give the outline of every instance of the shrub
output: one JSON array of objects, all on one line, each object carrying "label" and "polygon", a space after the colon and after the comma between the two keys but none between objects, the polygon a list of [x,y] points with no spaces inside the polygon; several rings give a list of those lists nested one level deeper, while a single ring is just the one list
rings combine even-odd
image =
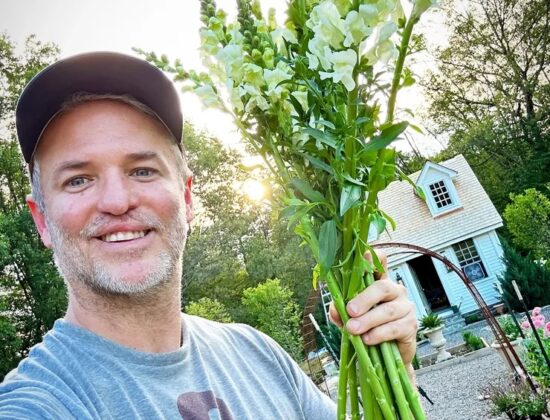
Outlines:
[{"label": "shrub", "polygon": [[492,414],[494,415],[505,414],[511,419],[543,418],[541,416],[546,413],[546,397],[542,392],[535,396],[527,385],[523,384],[521,385],[503,385],[498,387],[492,386],[485,391],[488,393],[489,398],[493,405]]},{"label": "shrub", "polygon": [[462,335],[467,347],[470,351],[475,351],[479,349],[486,347],[481,339],[481,338],[469,331],[463,331]]},{"label": "shrub", "polygon": [[436,314],[432,312],[432,313],[428,314],[421,318],[421,327],[425,329],[433,329],[438,327],[442,325],[444,323],[443,322],[440,317]]},{"label": "shrub", "polygon": [[533,188],[525,190],[523,194],[510,194],[511,203],[507,205],[503,213],[503,217],[507,223],[507,227],[512,236],[512,242],[522,249],[531,253],[535,259],[547,258],[550,254],[550,199],[540,192]]},{"label": "shrub", "polygon": [[532,307],[550,305],[550,295],[547,290],[550,290],[550,271],[547,265],[533,261],[530,255],[523,256],[519,253],[509,244],[503,241],[503,248],[504,252],[503,259],[506,265],[506,269],[503,275],[498,277],[503,289],[504,295],[514,310],[522,312],[523,308],[518,299],[513,288],[512,280],[516,281],[528,306]]},{"label": "shrub", "polygon": [[324,335],[328,345],[334,353],[339,361],[340,357],[340,353],[341,333],[340,329],[333,323],[329,322],[328,324],[324,324],[320,326],[321,329]]},{"label": "shrub", "polygon": [[469,314],[464,317],[466,325],[470,324],[483,320],[483,316],[478,312],[474,312],[474,313]]},{"label": "shrub", "polygon": [[509,340],[512,341],[516,340],[520,336],[520,332],[519,328],[513,320],[512,317],[514,315],[503,315],[497,319],[498,322],[504,333]]},{"label": "shrub", "polygon": [[211,299],[207,297],[203,297],[197,301],[191,302],[187,306],[186,310],[187,314],[199,316],[210,320],[224,323],[228,323],[233,322],[227,310],[223,304],[215,299]]},{"label": "shrub", "polygon": [[242,303],[248,314],[254,327],[267,334],[281,345],[295,360],[300,361],[303,357],[303,346],[299,332],[300,322],[300,311],[298,306],[292,299],[292,292],[288,289],[281,286],[279,279],[272,279],[260,284],[253,288],[244,289]]}]

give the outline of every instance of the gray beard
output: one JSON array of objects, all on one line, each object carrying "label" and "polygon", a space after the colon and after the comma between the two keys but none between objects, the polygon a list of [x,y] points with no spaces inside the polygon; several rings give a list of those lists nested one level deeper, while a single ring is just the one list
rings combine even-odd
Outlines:
[{"label": "gray beard", "polygon": [[[105,297],[124,296],[143,296],[151,294],[171,281],[181,269],[182,256],[186,241],[188,226],[184,218],[183,212],[178,211],[170,221],[167,226],[163,226],[158,220],[135,212],[125,217],[130,220],[136,220],[150,228],[154,228],[159,234],[168,233],[169,247],[160,253],[151,270],[138,282],[127,283],[118,278],[109,270],[108,265],[87,256],[80,247],[77,239],[71,238],[69,234],[54,223],[46,215],[46,222],[53,245],[55,263],[61,275],[67,282],[76,281],[82,284],[97,294]],[[93,222],[80,233],[80,238],[85,240],[95,236],[92,232],[96,231],[109,220],[114,219],[101,216]],[[131,253],[126,257],[131,258],[136,257],[135,253]],[[120,217],[115,218],[120,221]]]}]

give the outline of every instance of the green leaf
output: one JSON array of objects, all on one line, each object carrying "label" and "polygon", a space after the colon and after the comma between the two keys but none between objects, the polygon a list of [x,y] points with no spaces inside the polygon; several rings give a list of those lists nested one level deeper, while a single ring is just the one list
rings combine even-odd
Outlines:
[{"label": "green leaf", "polygon": [[298,114],[301,120],[303,121],[305,117],[305,114],[302,106],[298,100],[291,94],[290,94],[288,98],[295,110]]},{"label": "green leaf", "polygon": [[367,151],[376,151],[382,149],[386,147],[390,144],[406,129],[409,124],[408,122],[400,122],[402,123],[395,124],[382,130],[381,135],[376,136],[369,142],[365,145],[364,150]]},{"label": "green leaf", "polygon": [[312,276],[312,285],[314,290],[317,290],[317,287],[318,279],[320,275],[320,267],[318,263],[313,269]]},{"label": "green leaf", "polygon": [[360,200],[361,196],[361,187],[353,184],[345,184],[342,190],[340,200],[340,215],[342,216],[353,206]]},{"label": "green leaf", "polygon": [[327,127],[333,130],[337,129],[336,128],[332,122],[322,119],[321,119],[314,122],[313,125],[315,125],[319,124]]},{"label": "green leaf", "polygon": [[408,125],[415,131],[421,134],[424,134],[423,130],[418,126],[413,124]]},{"label": "green leaf", "polygon": [[374,266],[376,270],[379,274],[383,274],[384,272],[384,268],[375,250],[370,244],[367,248],[371,255]]},{"label": "green leaf", "polygon": [[371,223],[376,227],[378,235],[380,235],[386,228],[386,220],[378,213],[373,213],[369,216],[371,219]]},{"label": "green leaf", "polygon": [[295,178],[291,180],[291,185],[295,188],[309,200],[312,202],[325,202],[325,198],[323,194],[313,189],[307,181]]},{"label": "green leaf", "polygon": [[390,224],[392,228],[392,230],[395,230],[396,228],[396,223],[392,217],[391,217],[385,212],[381,210],[379,210],[380,212],[383,216]]},{"label": "green leaf", "polygon": [[415,192],[422,200],[426,201],[426,196],[421,186],[417,185],[415,185]]},{"label": "green leaf", "polygon": [[330,147],[336,149],[337,145],[337,141],[332,137],[326,133],[317,129],[316,129],[310,127],[303,129],[304,133],[305,133],[311,136]]},{"label": "green leaf", "polygon": [[327,172],[332,175],[334,174],[334,170],[329,165],[314,157],[308,154],[301,152],[298,153],[312,163],[312,165]]},{"label": "green leaf", "polygon": [[366,187],[368,186],[364,183],[358,180],[353,178],[348,174],[345,174],[343,175],[344,179],[353,184],[360,186]]},{"label": "green leaf", "polygon": [[334,263],[338,247],[336,222],[333,220],[329,220],[324,222],[320,229],[319,240],[319,260],[321,275],[324,278]]}]

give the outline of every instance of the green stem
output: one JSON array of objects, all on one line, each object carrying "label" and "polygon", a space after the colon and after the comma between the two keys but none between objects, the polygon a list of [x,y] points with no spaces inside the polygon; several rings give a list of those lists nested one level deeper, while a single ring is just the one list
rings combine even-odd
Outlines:
[{"label": "green stem", "polygon": [[367,379],[366,373],[359,367],[359,379],[361,395],[362,399],[363,409],[364,418],[369,420],[374,419],[375,406],[379,406],[378,405],[375,399],[372,391]]},{"label": "green stem", "polygon": [[398,92],[404,63],[407,53],[408,47],[412,33],[413,26],[418,22],[418,17],[411,15],[404,29],[399,51],[398,59],[397,59],[392,82],[388,104],[388,108],[386,120],[387,123],[391,123],[394,117],[395,107]]},{"label": "green stem", "polygon": [[406,397],[409,402],[410,408],[415,420],[425,420],[426,417],[422,407],[418,393],[412,384],[406,368],[403,362],[400,352],[396,343],[392,341],[391,347],[398,370],[399,375]]},{"label": "green stem", "polygon": [[357,368],[356,364],[355,353],[352,348],[349,353],[348,372],[348,382],[349,388],[350,400],[351,420],[359,420],[360,418],[359,406],[358,395],[357,372]]},{"label": "green stem", "polygon": [[411,420],[409,405],[405,396],[397,369],[395,359],[389,342],[382,342],[380,346],[381,351],[385,366],[390,382],[397,406],[400,417],[403,420]]},{"label": "green stem", "polygon": [[[386,376],[386,372],[382,363],[382,359],[380,354],[380,350],[379,346],[369,346],[368,351],[378,377],[380,380],[383,390],[385,396],[388,401],[393,401],[393,395],[390,387],[387,381]],[[392,409],[395,415],[395,409],[392,404]]]},{"label": "green stem", "polygon": [[345,420],[346,418],[347,390],[348,374],[349,371],[347,363],[349,358],[350,348],[349,333],[343,328],[340,355],[340,365],[338,386],[337,405],[337,420]]},{"label": "green stem", "polygon": [[[364,344],[359,336],[351,335],[349,339],[354,347],[357,355],[357,359],[361,368],[366,374],[377,401],[380,407],[385,420],[397,420],[385,396],[373,365],[368,354]],[[347,313],[344,300],[340,289],[332,272],[329,272],[327,276],[327,286],[332,296],[336,308],[344,325],[348,322],[349,316]]]}]

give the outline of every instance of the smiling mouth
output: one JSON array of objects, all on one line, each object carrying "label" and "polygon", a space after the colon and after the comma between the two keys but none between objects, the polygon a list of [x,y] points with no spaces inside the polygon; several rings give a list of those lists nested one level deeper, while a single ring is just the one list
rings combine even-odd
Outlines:
[{"label": "smiling mouth", "polygon": [[101,236],[100,239],[105,242],[121,242],[128,241],[141,238],[148,234],[151,230],[141,230],[143,231],[121,232],[116,232]]}]

